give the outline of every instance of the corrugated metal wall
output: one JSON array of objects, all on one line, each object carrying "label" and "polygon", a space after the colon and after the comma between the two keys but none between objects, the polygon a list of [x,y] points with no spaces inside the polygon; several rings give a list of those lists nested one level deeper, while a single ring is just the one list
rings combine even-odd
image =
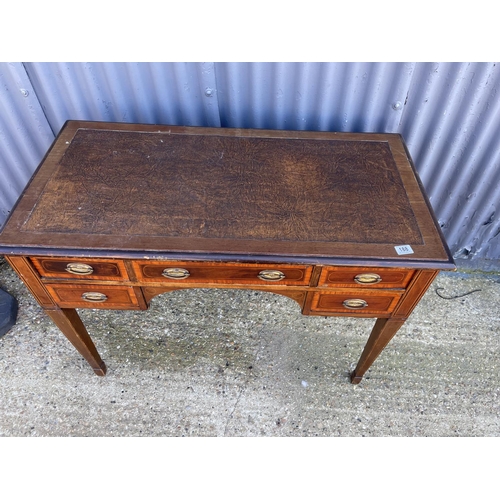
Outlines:
[{"label": "corrugated metal wall", "polygon": [[81,119],[182,125],[367,132],[397,132],[403,134],[451,249],[459,262],[484,267],[485,260],[500,259],[500,69],[495,63],[0,63],[0,225],[4,222],[9,211],[56,134],[67,119]]},{"label": "corrugated metal wall", "polygon": [[19,196],[34,170],[50,145],[54,137],[41,108],[23,65],[19,63],[0,63],[0,226],[3,224],[10,210]]},{"label": "corrugated metal wall", "polygon": [[451,249],[456,258],[500,259],[500,67],[494,63],[458,63],[439,64],[416,64],[399,132],[405,138]]}]

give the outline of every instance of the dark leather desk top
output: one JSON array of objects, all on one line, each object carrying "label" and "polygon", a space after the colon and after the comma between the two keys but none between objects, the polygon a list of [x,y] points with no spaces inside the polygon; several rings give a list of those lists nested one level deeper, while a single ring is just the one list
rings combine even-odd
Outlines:
[{"label": "dark leather desk top", "polygon": [[198,128],[69,121],[65,126],[26,190],[0,236],[0,253],[113,255],[118,253],[166,255],[188,258],[246,258],[311,262],[352,263],[374,261],[382,265],[453,268],[453,263],[416,176],[402,139],[398,134],[355,134]]}]

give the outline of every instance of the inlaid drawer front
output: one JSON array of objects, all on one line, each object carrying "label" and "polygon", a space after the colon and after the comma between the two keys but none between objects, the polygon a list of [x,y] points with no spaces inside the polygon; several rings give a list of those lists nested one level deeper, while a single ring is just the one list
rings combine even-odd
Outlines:
[{"label": "inlaid drawer front", "polygon": [[64,285],[45,285],[52,297],[60,307],[67,308],[92,308],[115,309],[140,309],[139,304],[133,288],[124,286],[102,285]]},{"label": "inlaid drawer front", "polygon": [[99,280],[127,280],[128,276],[123,262],[119,260],[107,259],[88,259],[48,258],[38,257],[31,259],[38,272],[42,277],[51,278],[79,278]]},{"label": "inlaid drawer front", "polygon": [[133,265],[137,278],[142,282],[169,283],[203,283],[226,284],[256,284],[263,285],[267,284],[290,285],[308,285],[311,278],[312,266],[293,265],[223,263],[211,263],[168,261],[159,262],[141,261],[134,261]]},{"label": "inlaid drawer front", "polygon": [[384,314],[389,314],[393,311],[403,292],[378,290],[373,292],[369,291],[358,291],[341,290],[337,291],[325,291],[313,293],[311,304],[311,311],[321,313],[338,313],[367,315]]},{"label": "inlaid drawer front", "polygon": [[403,269],[381,268],[359,267],[334,267],[328,266],[323,268],[319,279],[318,286],[364,287],[375,288],[405,288],[414,274],[415,270]]}]

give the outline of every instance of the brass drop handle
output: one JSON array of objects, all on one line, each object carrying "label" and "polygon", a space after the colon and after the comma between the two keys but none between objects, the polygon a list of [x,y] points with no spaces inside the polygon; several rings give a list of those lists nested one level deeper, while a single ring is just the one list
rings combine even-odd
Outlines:
[{"label": "brass drop handle", "polygon": [[378,283],[382,281],[382,279],[378,274],[372,273],[367,273],[365,274],[359,274],[355,276],[354,281],[359,284],[374,284]]},{"label": "brass drop handle", "polygon": [[83,263],[68,263],[65,269],[68,272],[72,274],[79,275],[89,275],[93,273],[94,269],[90,265]]},{"label": "brass drop handle", "polygon": [[348,300],[344,300],[343,305],[345,308],[352,309],[361,309],[368,306],[368,304],[365,300],[361,299],[346,299]]},{"label": "brass drop handle", "polygon": [[167,268],[163,270],[162,275],[165,277],[173,279],[185,279],[189,277],[190,276],[190,272],[186,269],[180,268]]},{"label": "brass drop handle", "polygon": [[81,295],[82,299],[88,302],[98,303],[103,302],[105,302],[108,298],[105,294],[98,292],[86,292]]},{"label": "brass drop handle", "polygon": [[258,276],[261,280],[268,281],[279,281],[285,278],[285,274],[282,272],[278,270],[264,270],[259,272]]}]

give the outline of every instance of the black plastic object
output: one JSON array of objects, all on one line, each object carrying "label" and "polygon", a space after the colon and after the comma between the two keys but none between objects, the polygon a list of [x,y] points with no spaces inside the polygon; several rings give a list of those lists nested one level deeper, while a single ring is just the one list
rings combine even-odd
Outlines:
[{"label": "black plastic object", "polygon": [[12,296],[6,292],[0,289],[0,337],[6,334],[12,327],[16,322],[18,307],[16,299]]}]

